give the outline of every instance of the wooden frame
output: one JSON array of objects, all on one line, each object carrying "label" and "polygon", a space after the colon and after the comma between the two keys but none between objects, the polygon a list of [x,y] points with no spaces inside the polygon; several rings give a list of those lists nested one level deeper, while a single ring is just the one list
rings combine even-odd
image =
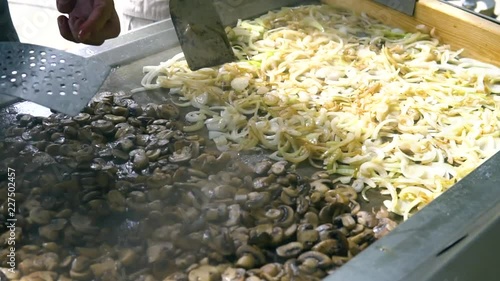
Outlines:
[{"label": "wooden frame", "polygon": [[464,48],[463,55],[469,57],[488,63],[500,66],[500,25],[477,16],[442,2],[435,0],[419,0],[417,3],[414,16],[412,17],[377,3],[371,0],[321,0],[326,4],[350,10],[358,14],[364,12],[368,15],[379,20],[384,23],[393,26],[398,27],[410,32],[416,32],[416,25],[423,24],[430,28],[435,27],[437,35],[443,43],[450,45],[455,50]]}]

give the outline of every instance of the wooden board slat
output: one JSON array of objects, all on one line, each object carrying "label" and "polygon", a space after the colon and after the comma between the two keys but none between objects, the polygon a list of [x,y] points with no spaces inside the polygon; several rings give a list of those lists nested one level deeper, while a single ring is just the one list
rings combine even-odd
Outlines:
[{"label": "wooden board slat", "polygon": [[430,28],[436,27],[437,35],[443,43],[450,45],[455,50],[464,48],[463,56],[473,58],[488,63],[500,66],[500,25],[477,16],[447,4],[434,0],[418,0],[414,16],[412,17],[386,7],[371,0],[321,0],[326,4],[350,10],[358,14],[364,12],[368,15],[386,24],[403,29],[410,32],[416,32],[416,25],[423,24]]}]

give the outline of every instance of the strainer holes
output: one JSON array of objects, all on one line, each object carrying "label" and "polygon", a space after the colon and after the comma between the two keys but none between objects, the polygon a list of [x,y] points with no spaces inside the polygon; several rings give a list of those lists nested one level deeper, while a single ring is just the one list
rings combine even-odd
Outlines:
[{"label": "strainer holes", "polygon": [[64,96],[67,94],[65,92],[61,91],[59,94],[59,95]]},{"label": "strainer holes", "polygon": [[74,83],[72,84],[73,88],[78,89],[79,88],[79,84],[78,83]]},{"label": "strainer holes", "polygon": [[29,59],[30,60],[34,60],[36,58],[34,56],[30,56]]},{"label": "strainer holes", "polygon": [[51,91],[47,91],[48,96],[49,95],[52,95],[54,93]]},{"label": "strainer holes", "polygon": [[1,84],[0,82],[0,87],[5,87],[6,85],[5,81],[4,83],[3,81]]},{"label": "strainer holes", "polygon": [[30,66],[31,67],[35,67],[37,65],[35,63],[31,63]]},{"label": "strainer holes", "polygon": [[42,71],[43,71],[47,68],[44,66],[40,66],[39,70],[40,69]]},{"label": "strainer holes", "polygon": [[81,71],[77,71],[74,73],[78,76],[82,75]]},{"label": "strainer holes", "polygon": [[46,52],[44,51],[40,51],[40,55],[43,56],[47,55],[46,54]]},{"label": "strainer holes", "polygon": [[18,72],[14,70],[15,71],[10,72],[13,74],[11,75],[16,75]]},{"label": "strainer holes", "polygon": [[72,94],[74,95],[78,95],[78,92],[77,91],[73,91]]},{"label": "strainer holes", "polygon": [[29,54],[34,54],[35,51],[31,49],[30,51],[29,49]]},{"label": "strainer holes", "polygon": [[58,56],[54,55],[49,56],[53,59],[54,59]]},{"label": "strainer holes", "polygon": [[26,78],[27,76],[27,74],[26,73],[22,73],[21,76],[22,78]]},{"label": "strainer holes", "polygon": [[61,63],[65,63],[65,60],[64,59],[60,59],[59,62]]},{"label": "strainer holes", "polygon": [[56,65],[56,63],[51,63],[50,65],[51,67],[55,67]]},{"label": "strainer holes", "polygon": [[8,76],[5,75],[1,75],[3,76],[0,76],[0,79],[4,79]]},{"label": "strainer holes", "polygon": [[66,85],[64,84],[60,84],[60,87],[64,89],[66,88]]},{"label": "strainer holes", "polygon": [[12,78],[11,77],[10,82],[15,83],[17,81],[16,78]]},{"label": "strainer holes", "polygon": [[41,60],[42,63],[46,63],[48,61],[44,58],[42,59]]},{"label": "strainer holes", "polygon": [[28,93],[28,89],[24,87],[22,90],[23,93]]}]

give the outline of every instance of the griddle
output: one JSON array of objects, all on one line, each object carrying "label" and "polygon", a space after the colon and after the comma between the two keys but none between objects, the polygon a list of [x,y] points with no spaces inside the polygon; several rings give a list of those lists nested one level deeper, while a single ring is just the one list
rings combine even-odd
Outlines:
[{"label": "griddle", "polygon": [[[349,280],[353,281],[440,280],[495,280],[500,274],[496,256],[500,251],[500,242],[498,238],[500,220],[500,152],[491,158],[411,218],[400,225],[391,233],[373,244],[324,280],[329,281]],[[101,91],[129,91],[140,86],[143,66],[156,65],[170,58],[181,51],[172,24],[168,19],[110,41],[101,48],[89,47],[79,50],[77,54],[99,56],[105,61],[122,61],[121,66],[113,72],[103,84]],[[169,101],[168,90],[158,89],[153,91],[138,93],[133,97],[140,103]],[[221,2],[218,8],[233,11],[230,18],[222,18],[223,22],[230,23],[239,15],[234,13],[238,8],[227,4],[234,1]],[[14,116],[16,111],[23,107],[22,103],[1,111],[0,120],[8,120]],[[250,13],[248,9],[241,9],[240,16],[244,18],[259,15]],[[250,7],[263,1],[239,1],[242,6]],[[370,195],[373,205],[377,204],[374,194]],[[142,49],[143,53],[138,55],[137,51]]]}]

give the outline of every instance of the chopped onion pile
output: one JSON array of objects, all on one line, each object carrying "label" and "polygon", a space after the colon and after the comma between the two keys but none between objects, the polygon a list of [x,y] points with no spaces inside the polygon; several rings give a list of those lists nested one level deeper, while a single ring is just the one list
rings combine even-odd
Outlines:
[{"label": "chopped onion pile", "polygon": [[500,68],[460,56],[461,51],[452,51],[448,46],[440,44],[433,31],[420,25],[421,33],[408,33],[382,24],[364,15],[359,16],[323,5],[311,5],[271,12],[254,20],[239,21],[236,27],[226,30],[239,61],[218,67],[190,71],[182,53],[158,66],[145,67],[146,74],[142,82],[145,89],[168,87],[177,97],[175,103],[182,106],[193,106],[197,111],[190,112],[186,118],[192,125],[186,126],[185,131],[195,131],[205,126],[220,150],[237,149],[249,149],[259,146],[275,151],[273,157],[297,163],[307,161],[315,166],[325,168],[329,173],[341,175],[339,181],[353,183],[357,190],[364,193],[369,188],[381,188],[383,194],[389,194],[392,199],[385,202],[390,211],[403,215],[405,219],[441,194],[499,150],[500,97],[493,94],[500,92]]}]

